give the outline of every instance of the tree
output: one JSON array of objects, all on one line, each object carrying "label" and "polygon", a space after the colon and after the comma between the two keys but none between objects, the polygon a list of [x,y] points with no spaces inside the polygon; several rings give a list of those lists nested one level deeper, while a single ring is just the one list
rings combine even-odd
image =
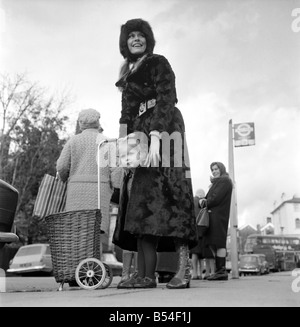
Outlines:
[{"label": "tree", "polygon": [[0,178],[14,186],[19,192],[19,198],[15,218],[15,222],[21,235],[30,242],[33,241],[39,228],[31,228],[31,223],[38,225],[32,216],[34,202],[40,182],[45,173],[55,174],[55,169],[56,161],[62,149],[65,139],[60,137],[65,131],[64,125],[68,118],[62,114],[68,102],[67,94],[55,99],[54,95],[48,96],[46,90],[42,88],[36,83],[30,82],[24,74],[20,74],[13,77],[6,75],[0,75]]}]

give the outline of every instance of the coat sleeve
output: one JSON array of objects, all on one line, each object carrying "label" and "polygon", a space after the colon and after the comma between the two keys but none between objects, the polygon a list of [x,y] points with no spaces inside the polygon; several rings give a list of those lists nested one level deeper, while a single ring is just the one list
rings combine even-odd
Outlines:
[{"label": "coat sleeve", "polygon": [[228,193],[232,191],[232,184],[230,180],[229,179],[225,179],[220,181],[214,186],[212,186],[208,193],[206,197],[207,199],[207,205],[208,209],[210,209],[214,207],[221,205],[220,204],[227,195]]},{"label": "coat sleeve", "polygon": [[156,97],[156,104],[153,113],[150,125],[150,132],[155,130],[161,132],[166,131],[170,125],[172,121],[174,114],[175,105],[177,101],[176,95],[175,80],[175,76],[173,71],[167,59],[163,56],[159,56],[156,64],[154,70],[154,81],[156,89],[157,96]]},{"label": "coat sleeve", "polygon": [[57,161],[56,168],[56,169],[61,180],[65,182],[68,179],[70,171],[71,163],[71,143],[69,139],[65,145]]},{"label": "coat sleeve", "polygon": [[123,92],[122,91],[122,96],[121,101],[122,105],[121,116],[119,120],[119,136],[120,138],[124,137],[128,134],[127,130],[130,129],[131,125],[131,108],[127,103],[126,99]]}]

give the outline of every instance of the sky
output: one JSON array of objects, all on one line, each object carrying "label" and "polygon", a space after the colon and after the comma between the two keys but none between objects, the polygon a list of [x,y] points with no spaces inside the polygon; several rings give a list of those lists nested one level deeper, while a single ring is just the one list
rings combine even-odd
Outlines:
[{"label": "sky", "polygon": [[233,166],[236,195],[238,226],[265,224],[267,217],[272,217],[271,211],[283,201],[290,199],[296,194],[300,196],[300,73],[300,0],[87,0],[0,0],[0,74],[26,73],[28,78],[56,94],[67,89],[72,96],[72,101],[64,111],[70,117],[69,127],[70,135],[74,133],[78,112],[86,108],[96,108],[101,114],[101,123],[107,136],[117,138],[121,105],[121,94],[115,86],[123,59],[119,51],[119,35],[121,25],[131,18],[142,18],[151,24],[156,41],[155,53],[163,55],[168,59],[175,73],[178,105],[185,119],[187,140],[191,166],[193,190],[201,188],[207,192],[210,181],[210,162],[222,161],[229,171],[229,124],[253,123],[255,130],[255,146],[233,147]]}]

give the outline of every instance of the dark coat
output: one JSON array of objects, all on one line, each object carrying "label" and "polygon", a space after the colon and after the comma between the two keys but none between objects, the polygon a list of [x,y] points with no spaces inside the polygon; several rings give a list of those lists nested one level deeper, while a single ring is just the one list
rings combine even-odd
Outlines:
[{"label": "dark coat", "polygon": [[[198,244],[194,247],[190,249],[190,253],[193,254],[197,254],[199,259],[209,258],[213,258],[213,254],[209,248],[205,245],[205,241],[203,227],[197,226],[198,238]],[[197,196],[194,197],[195,217],[196,215],[196,218],[200,211],[201,206],[200,208],[199,202],[200,198]]]},{"label": "dark coat", "polygon": [[207,202],[207,206],[210,211],[210,226],[208,231],[205,237],[205,244],[212,246],[216,249],[221,248],[226,248],[226,244],[228,227],[230,212],[232,190],[233,186],[230,178],[225,175],[215,180],[209,190],[206,196]]},{"label": "dark coat", "polygon": [[[113,243],[124,249],[136,250],[136,237],[148,234],[160,237],[157,251],[174,251],[174,237],[184,240],[191,246],[196,245],[197,237],[192,188],[188,158],[188,153],[185,140],[185,130],[184,121],[179,109],[175,107],[176,101],[175,76],[169,63],[166,58],[160,55],[153,54],[146,57],[138,69],[116,83],[117,86],[122,88],[122,108],[120,122],[125,129],[120,128],[120,138],[133,132],[143,132],[150,140],[149,133],[154,130],[171,134],[176,131],[183,141],[180,146],[174,146],[175,142],[171,142],[170,151],[170,164],[166,166],[152,167],[139,167],[135,169],[131,190],[130,199],[126,195],[126,175],[123,185],[118,216],[113,239]],[[156,99],[156,105],[139,116],[139,108],[141,103],[152,99]],[[175,153],[179,153],[183,164],[179,167],[174,165]]]}]

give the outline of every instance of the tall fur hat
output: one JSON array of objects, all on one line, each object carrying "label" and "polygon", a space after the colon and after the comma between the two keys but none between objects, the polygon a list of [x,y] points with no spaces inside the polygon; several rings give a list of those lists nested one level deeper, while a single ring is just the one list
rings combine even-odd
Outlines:
[{"label": "tall fur hat", "polygon": [[121,31],[119,41],[120,52],[125,59],[127,59],[125,58],[131,59],[131,54],[129,51],[127,43],[128,38],[129,34],[133,31],[138,31],[142,32],[145,36],[147,42],[147,46],[145,52],[148,53],[152,54],[155,44],[154,34],[150,25],[148,22],[142,19],[138,18],[139,19],[133,19],[129,20],[124,24],[121,27]]}]

